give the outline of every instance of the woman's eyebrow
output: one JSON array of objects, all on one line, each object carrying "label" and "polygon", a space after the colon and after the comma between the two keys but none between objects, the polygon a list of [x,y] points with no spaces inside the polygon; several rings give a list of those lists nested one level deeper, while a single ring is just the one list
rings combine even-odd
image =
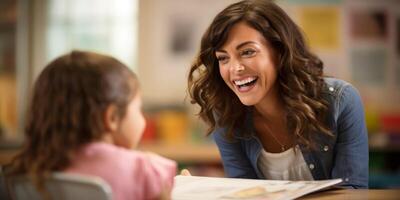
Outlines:
[{"label": "woman's eyebrow", "polygon": [[[251,44],[256,44],[256,42],[252,41],[247,41],[243,42],[236,46],[236,50],[237,50],[246,45]],[[218,52],[227,53],[227,51],[223,49],[219,49],[215,51]]]},{"label": "woman's eyebrow", "polygon": [[246,41],[236,46],[236,48],[237,50],[246,45],[250,44],[254,44],[257,42],[251,41]]}]

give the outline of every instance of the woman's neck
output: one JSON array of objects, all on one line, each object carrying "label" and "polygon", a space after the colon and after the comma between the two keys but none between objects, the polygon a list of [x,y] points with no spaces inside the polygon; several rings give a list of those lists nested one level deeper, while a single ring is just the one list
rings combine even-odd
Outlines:
[{"label": "woman's neck", "polygon": [[263,119],[272,122],[280,121],[285,119],[285,108],[282,100],[279,94],[278,89],[277,87],[273,87],[270,92],[268,92],[266,96],[257,104],[254,106],[257,113],[256,114]]}]

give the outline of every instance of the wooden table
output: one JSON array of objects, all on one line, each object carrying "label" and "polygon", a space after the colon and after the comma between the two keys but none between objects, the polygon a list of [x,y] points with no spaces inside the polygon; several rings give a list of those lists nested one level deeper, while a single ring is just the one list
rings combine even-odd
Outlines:
[{"label": "wooden table", "polygon": [[330,190],[307,195],[298,199],[307,200],[348,200],[346,199],[353,200],[383,200],[381,199],[388,200],[400,200],[400,189],[388,189],[382,190],[372,189],[368,190],[360,189],[340,189],[336,190]]}]

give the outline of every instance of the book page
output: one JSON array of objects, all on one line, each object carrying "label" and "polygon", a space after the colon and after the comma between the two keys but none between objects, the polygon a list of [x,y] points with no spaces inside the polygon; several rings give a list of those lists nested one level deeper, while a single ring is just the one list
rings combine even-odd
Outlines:
[{"label": "book page", "polygon": [[268,199],[277,200],[292,199],[300,197],[304,195],[336,184],[343,181],[340,179],[336,179],[317,181],[292,181],[270,180],[241,179],[235,178],[221,178],[192,176],[179,176],[181,175],[175,177],[175,186],[172,191],[172,200],[179,200],[187,199],[196,200],[202,200],[206,199],[210,200],[219,199],[239,199],[237,200],[250,199],[254,200],[261,199]]}]

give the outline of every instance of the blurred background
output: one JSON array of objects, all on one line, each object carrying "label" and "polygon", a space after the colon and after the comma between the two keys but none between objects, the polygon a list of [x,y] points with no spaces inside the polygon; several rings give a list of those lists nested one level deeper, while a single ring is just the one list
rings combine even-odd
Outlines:
[{"label": "blurred background", "polygon": [[[186,79],[190,65],[199,48],[201,36],[215,15],[226,6],[237,1],[231,0],[0,0],[0,164],[6,164],[18,150],[23,140],[23,128],[27,104],[35,78],[49,61],[73,49],[90,50],[115,56],[131,67],[138,75],[141,82],[145,113],[148,123],[139,149],[153,151],[178,161],[180,168],[189,168],[194,175],[223,176],[223,171],[218,151],[210,137],[205,136],[206,126],[196,115],[198,108],[190,104],[186,91]],[[366,113],[370,147],[370,188],[400,188],[400,0],[278,0],[277,2],[303,30],[312,49],[324,61],[326,74],[346,80],[357,87],[362,97]]]}]

